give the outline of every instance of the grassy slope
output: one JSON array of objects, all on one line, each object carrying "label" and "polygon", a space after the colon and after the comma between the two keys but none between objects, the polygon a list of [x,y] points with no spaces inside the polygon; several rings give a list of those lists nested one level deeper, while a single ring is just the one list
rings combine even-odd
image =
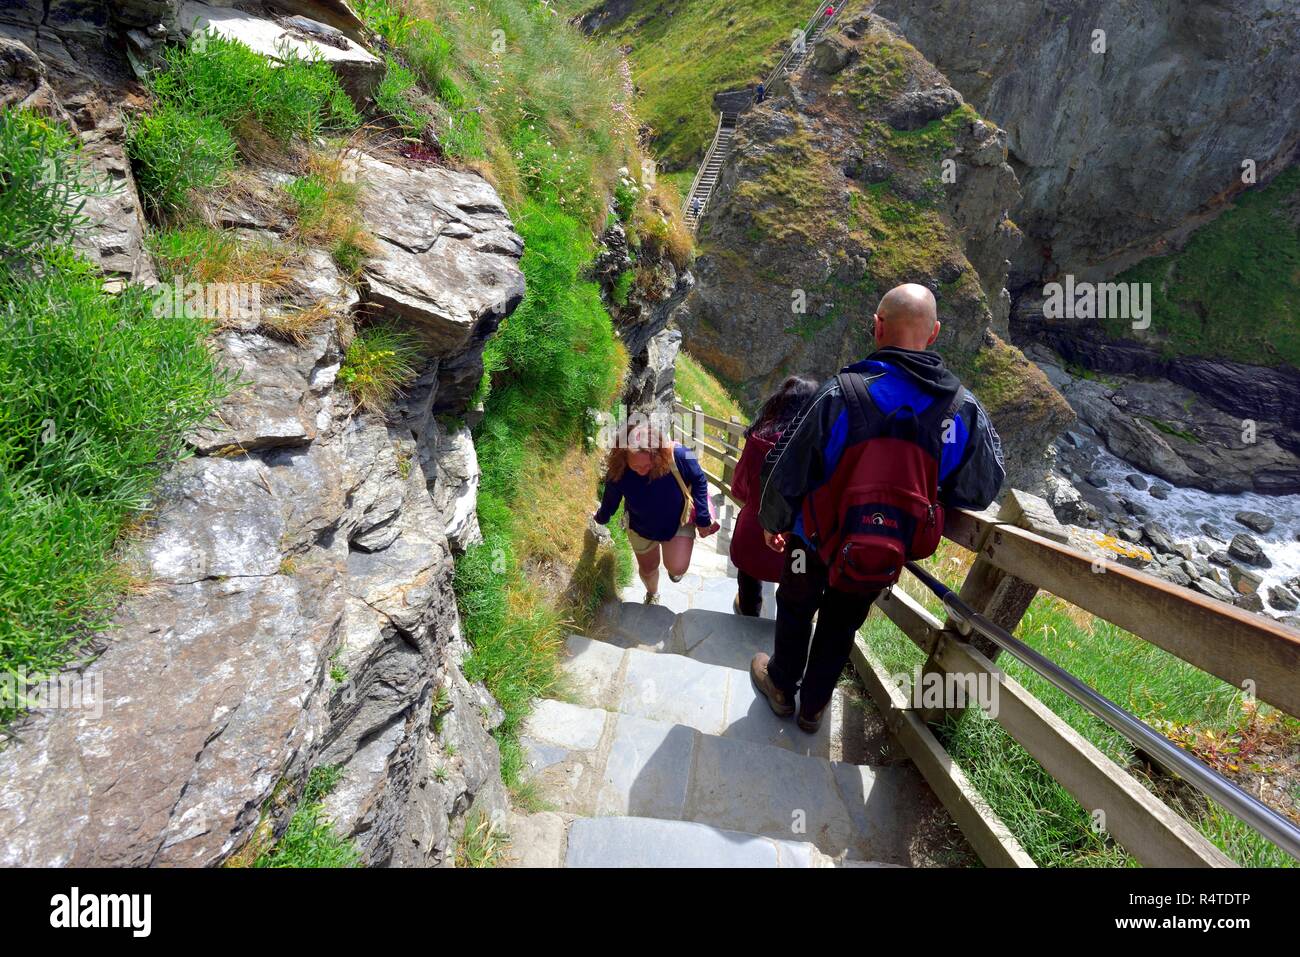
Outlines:
[{"label": "grassy slope", "polygon": [[1152,282],[1154,305],[1150,329],[1136,334],[1127,320],[1108,321],[1105,328],[1113,336],[1157,341],[1167,353],[1221,356],[1257,365],[1300,364],[1300,232],[1284,206],[1300,204],[1300,165],[1281,173],[1267,187],[1242,194],[1230,209],[1197,232],[1179,253],[1145,260],[1116,278],[1118,282]]},{"label": "grassy slope", "polygon": [[675,367],[676,393],[681,401],[688,406],[698,404],[705,413],[725,420],[734,415],[747,422],[749,417],[731,390],[684,350],[680,350]]},{"label": "grassy slope", "polygon": [[[653,129],[656,152],[670,170],[693,165],[710,142],[718,122],[711,101],[714,93],[759,81],[776,63],[793,30],[801,28],[816,6],[812,4],[793,4],[787,0],[750,0],[742,4],[725,5],[697,0],[663,3],[642,0],[624,21],[603,32],[620,44],[630,44],[634,77],[643,94],[639,111]],[[591,0],[563,0],[557,5],[566,16],[593,7]]]},{"label": "grassy slope", "polygon": [[[0,111],[0,167],[5,171],[0,200],[0,427],[0,675],[20,696],[30,682],[65,665],[83,639],[106,624],[129,575],[114,559],[114,544],[148,505],[157,474],[183,450],[181,435],[205,419],[231,384],[216,371],[206,344],[207,320],[161,314],[150,291],[132,284],[115,295],[106,290],[97,268],[66,244],[83,222],[77,211],[89,179],[78,157],[75,139],[65,128],[22,111]],[[0,679],[0,728],[21,710],[23,701]]]},{"label": "grassy slope", "polygon": [[[707,414],[725,420],[734,416],[746,423],[750,422],[750,417],[735,397],[733,392],[713,374],[685,351],[680,350],[675,365],[675,379],[676,393],[681,402],[690,407],[697,405]],[[722,475],[723,462],[706,450],[701,457],[705,467],[711,474]]]}]

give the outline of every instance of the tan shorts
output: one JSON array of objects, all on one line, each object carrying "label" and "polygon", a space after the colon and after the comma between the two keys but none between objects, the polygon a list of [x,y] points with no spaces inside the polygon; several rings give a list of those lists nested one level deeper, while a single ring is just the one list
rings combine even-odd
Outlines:
[{"label": "tan shorts", "polygon": [[[635,555],[640,555],[663,543],[658,541],[645,538],[629,527],[627,531],[628,540]],[[696,526],[692,524],[682,524],[673,537],[695,538],[696,533]]]}]

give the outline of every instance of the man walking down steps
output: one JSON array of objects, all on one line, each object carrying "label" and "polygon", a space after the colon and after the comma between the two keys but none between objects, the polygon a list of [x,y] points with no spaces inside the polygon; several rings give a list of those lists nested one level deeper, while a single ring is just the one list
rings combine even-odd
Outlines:
[{"label": "man walking down steps", "polygon": [[896,581],[905,561],[932,555],[942,534],[942,507],[983,509],[995,499],[1005,476],[999,439],[983,407],[929,348],[940,332],[935,297],[926,287],[907,283],[887,292],[873,317],[876,352],[829,378],[768,455],[760,482],[759,518],[768,546],[785,554],[786,562],[778,588],[774,654],[755,654],[750,676],[778,716],[793,715],[798,694],[800,729],[814,733],[849,657],[855,635],[881,590]]}]

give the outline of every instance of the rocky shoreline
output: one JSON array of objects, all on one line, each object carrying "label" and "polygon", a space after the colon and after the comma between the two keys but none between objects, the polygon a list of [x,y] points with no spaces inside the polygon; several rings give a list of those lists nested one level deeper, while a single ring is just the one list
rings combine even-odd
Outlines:
[{"label": "rocky shoreline", "polygon": [[[1056,440],[1050,453],[1053,464],[1043,483],[1045,497],[1060,521],[1135,546],[1126,561],[1163,579],[1251,611],[1265,614],[1300,628],[1300,495],[1262,495],[1249,470],[1259,468],[1259,458],[1204,443],[1196,464],[1211,461],[1218,470],[1211,481],[1181,483],[1164,479],[1168,474],[1197,476],[1171,446],[1160,429],[1147,428],[1144,419],[1157,407],[1139,402],[1147,396],[1195,407],[1176,387],[1130,379],[1099,380],[1070,374],[1060,356],[1036,343],[1025,351],[1073,406],[1080,420]],[[1262,455],[1275,456],[1280,447],[1273,443]],[[1134,557],[1145,551],[1150,559]]]}]

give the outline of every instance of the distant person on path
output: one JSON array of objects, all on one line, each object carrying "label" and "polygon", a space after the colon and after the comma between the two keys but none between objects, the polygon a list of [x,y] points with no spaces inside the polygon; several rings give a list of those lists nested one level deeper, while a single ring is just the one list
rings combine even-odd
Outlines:
[{"label": "distant person on path", "polygon": [[712,521],[709,508],[707,479],[693,452],[678,444],[652,424],[638,424],[629,429],[625,439],[617,443],[608,456],[601,505],[593,517],[597,523],[606,526],[623,501],[629,541],[637,560],[640,577],[646,589],[645,604],[658,604],[659,568],[661,560],[672,581],[679,581],[689,568],[695,536],[706,537],[718,532],[719,524]]},{"label": "distant person on path", "polygon": [[786,379],[778,390],[768,397],[754,421],[745,432],[745,443],[734,473],[731,497],[742,506],[735,524],[730,545],[730,559],[737,569],[737,595],[733,608],[737,614],[756,618],[762,613],[762,582],[778,582],[785,564],[783,556],[767,547],[758,518],[757,488],[764,460],[786,429],[818,389],[817,379],[796,375]]},{"label": "distant person on path", "polygon": [[828,5],[825,11],[825,15],[828,19],[834,16],[834,9],[833,5]]},{"label": "distant person on path", "polygon": [[699,196],[697,196],[692,199],[691,208],[691,212],[693,216],[698,217],[700,213],[701,203]]},{"label": "distant person on path", "polygon": [[763,82],[759,82],[756,87],[755,102],[760,103],[764,101],[765,97],[765,85]]},{"label": "distant person on path", "polygon": [[932,554],[942,534],[944,507],[984,508],[995,499],[1005,475],[999,439],[983,407],[929,348],[941,331],[934,296],[923,286],[907,283],[885,293],[873,318],[876,352],[826,381],[769,455],[760,478],[759,519],[768,545],[786,556],[777,596],[775,647],[772,656],[757,653],[751,663],[751,679],[778,715],[793,715],[798,694],[798,725],[814,733],[849,657],[854,638],[880,591],[898,579],[904,561]]}]

